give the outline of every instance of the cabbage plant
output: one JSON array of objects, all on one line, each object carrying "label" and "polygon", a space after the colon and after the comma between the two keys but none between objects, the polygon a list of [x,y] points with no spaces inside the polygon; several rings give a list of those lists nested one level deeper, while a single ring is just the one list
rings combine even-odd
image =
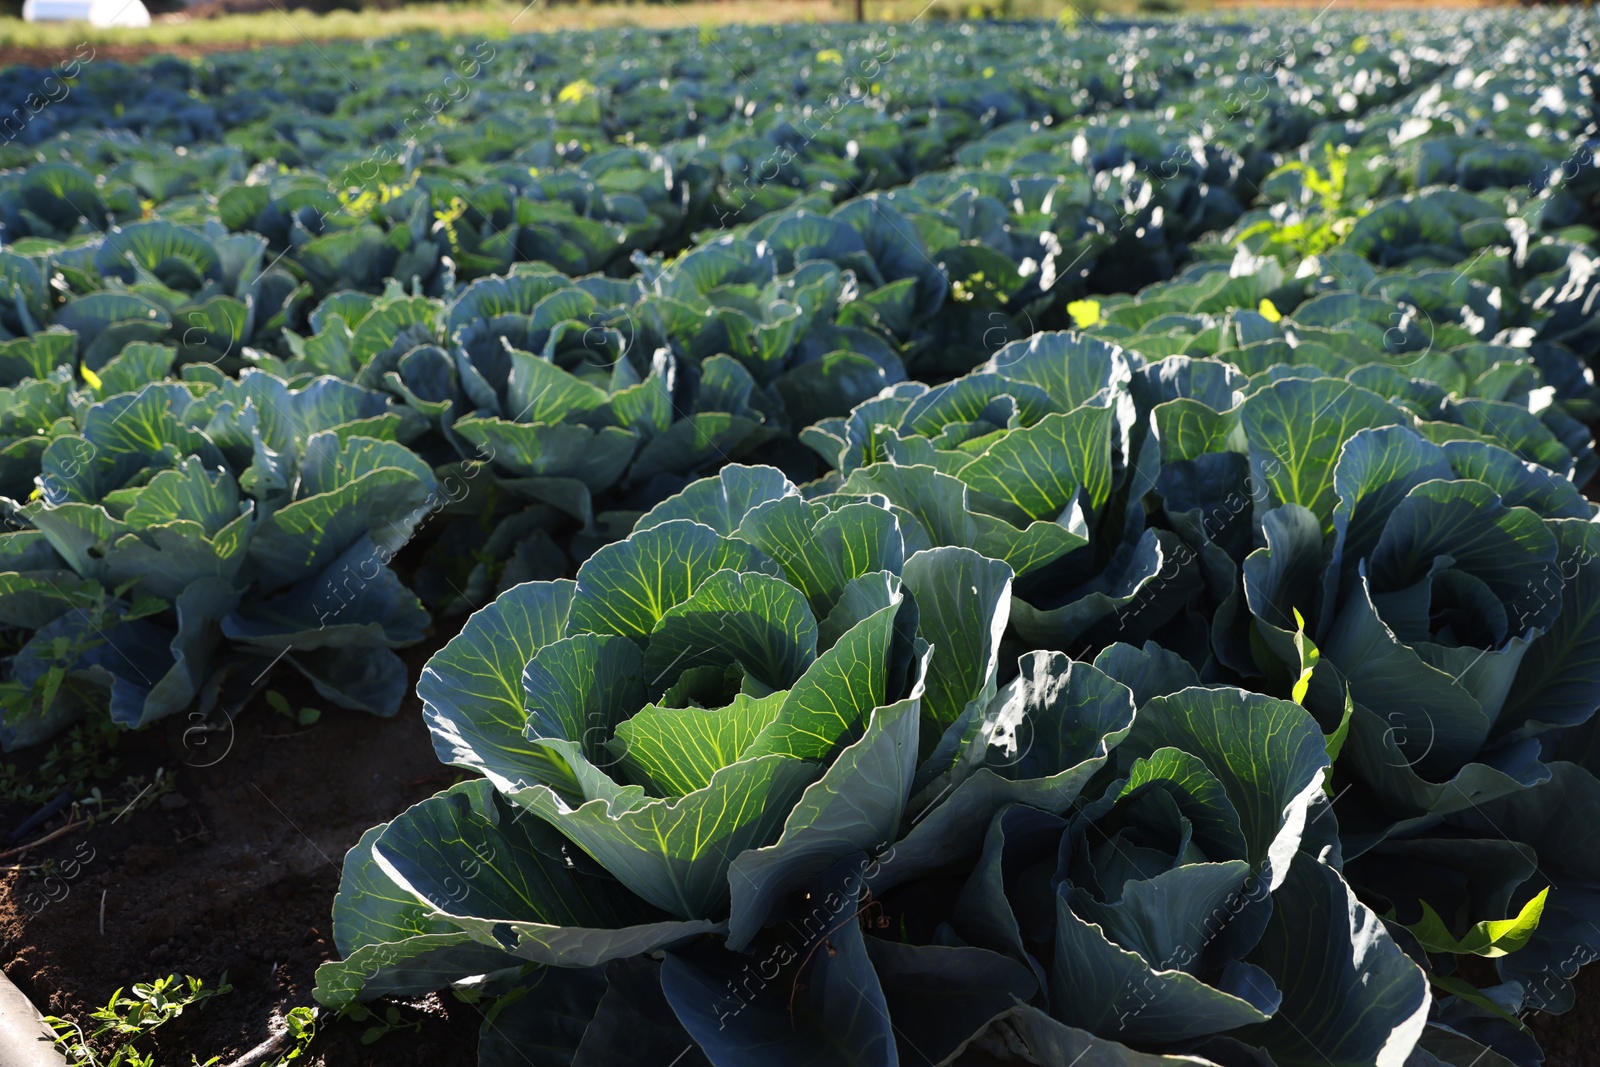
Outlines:
[{"label": "cabbage plant", "polygon": [[207,679],[219,640],[289,661],[331,701],[393,715],[405,690],[405,667],[391,650],[420,640],[429,622],[421,604],[386,564],[440,502],[433,469],[395,438],[415,423],[380,394],[328,376],[298,386],[255,370],[237,379],[199,374],[184,382],[161,378],[175,357],[171,348],[130,346],[85,393],[71,393],[72,411],[54,424],[38,460],[36,499],[16,509],[18,530],[0,535],[7,546],[0,582],[14,603],[5,620],[27,634],[7,684],[7,711],[0,735],[8,746],[41,740],[94,705],[87,692],[108,690],[112,721],[135,728],[187,709]]},{"label": "cabbage plant", "polygon": [[[1000,668],[1013,568],[963,545],[910,546],[897,509],[844,493],[807,498],[772,468],[731,466],[654,508],[627,539],[598,550],[571,581],[525,583],[504,593],[428,663],[418,690],[440,759],[479,774],[370,831],[348,857],[334,918],[341,959],[319,970],[318,997],[329,1006],[454,983],[501,991],[530,987],[525,1017],[509,1007],[485,1033],[485,1056],[506,1044],[496,1027],[530,1033],[560,1017],[561,1048],[600,1048],[623,1018],[653,1002],[667,1021],[645,1041],[691,1040],[714,1063],[943,1061],[1006,1033],[1045,1057],[1058,1047],[1135,1057],[1137,1048],[1266,1047],[1284,1063],[1310,1062],[1307,1041],[1334,1051],[1337,1063],[1400,1061],[1425,1021],[1429,998],[1420,972],[1343,884],[1323,785],[1330,758],[1314,718],[1296,704],[1235,690],[1199,688],[1193,670],[1168,652],[1117,645],[1092,664],[1038,651]],[[1149,1004],[1128,1010],[1129,984],[1148,987]]]}]

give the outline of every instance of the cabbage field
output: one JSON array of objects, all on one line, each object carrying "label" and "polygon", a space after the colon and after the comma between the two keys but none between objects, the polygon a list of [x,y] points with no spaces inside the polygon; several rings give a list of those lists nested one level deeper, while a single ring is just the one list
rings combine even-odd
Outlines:
[{"label": "cabbage field", "polygon": [[832,25],[327,43],[127,65],[89,56],[0,75],[0,741],[20,758],[86,722],[202,736],[288,678],[325,707],[423,718],[442,769],[432,795],[348,841],[313,1003],[323,1021],[453,990],[477,1013],[469,1064],[615,1066],[1537,1067],[1548,1014],[1595,1015],[1573,980],[1600,948],[1600,534],[1594,428],[1600,424],[1600,23],[1592,11],[1348,13],[1121,21]]}]

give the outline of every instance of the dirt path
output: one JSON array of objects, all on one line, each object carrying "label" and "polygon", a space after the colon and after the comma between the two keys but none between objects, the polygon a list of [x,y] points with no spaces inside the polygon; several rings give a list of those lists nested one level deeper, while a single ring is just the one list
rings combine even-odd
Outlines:
[{"label": "dirt path", "polygon": [[[330,708],[293,672],[280,672],[269,682],[295,705],[324,707],[320,722],[303,731],[258,700],[235,717],[232,731],[208,738],[209,752],[185,744],[182,722],[126,737],[116,750],[127,772],[150,776],[157,766],[176,774],[176,787],[151,806],[85,832],[77,829],[27,854],[23,866],[58,863],[54,884],[39,870],[11,871],[0,884],[0,967],[43,1011],[83,1019],[120,987],[172,973],[195,975],[213,986],[225,972],[232,989],[140,1042],[140,1050],[158,1049],[157,1062],[177,1064],[219,1055],[224,1063],[269,1037],[271,1017],[310,1000],[316,965],[336,955],[328,921],[344,855],[364,831],[453,782],[457,774],[437,761],[414,695],[391,720]],[[311,1063],[356,1067],[471,1067],[476,1061],[477,1012],[452,998],[433,996],[401,1011],[410,1028],[363,1047],[359,1040],[368,1023],[324,1021]],[[432,647],[425,643],[409,656],[413,678]],[[25,812],[0,811],[0,826],[15,826]],[[63,820],[56,819],[28,835],[44,834]]]}]

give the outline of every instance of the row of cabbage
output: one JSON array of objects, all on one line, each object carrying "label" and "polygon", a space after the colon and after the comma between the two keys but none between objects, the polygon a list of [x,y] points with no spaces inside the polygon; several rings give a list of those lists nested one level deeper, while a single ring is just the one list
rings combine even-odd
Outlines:
[{"label": "row of cabbage", "polygon": [[[771,467],[733,465],[660,504],[566,580],[523,583],[477,614],[427,666],[418,689],[440,759],[477,775],[370,831],[347,859],[334,925],[343,959],[318,974],[323,1003],[431,990],[447,980],[507,998],[484,1026],[483,1063],[509,1062],[534,1044],[592,1063],[642,1049],[717,1063],[991,1063],[1005,1046],[1043,1062],[1324,1064],[1537,1062],[1516,1012],[1571,1006],[1570,974],[1595,954],[1593,853],[1582,845],[1600,798],[1588,737],[1600,692],[1596,513],[1567,478],[1435,410],[1361,386],[1359,374],[1245,373],[1220,359],[1174,356],[1155,362],[1083,336],[1048,334],[1003,348],[982,370],[939,388],[907,384],[808,436],[838,472],[800,487]],[[1500,981],[1481,991],[1462,980],[1456,955],[1495,955]],[[1462,929],[1507,915],[1519,919],[1476,943]]]},{"label": "row of cabbage", "polygon": [[[483,1026],[482,1062],[509,1062],[532,1046],[594,1064],[646,1052],[723,1063],[1536,1064],[1542,1055],[1517,1016],[1572,1007],[1571,976],[1595,955],[1596,870],[1584,836],[1600,801],[1591,733],[1599,697],[1595,508],[1577,491],[1594,473],[1592,344],[1593,162],[1580,145],[1486,146],[1482,103],[1548,78],[1530,65],[1488,76],[1465,71],[1370,118],[1315,129],[1299,161],[1262,182],[1263,206],[1195,249],[1196,263],[1136,295],[1076,302],[1077,333],[1046,333],[1003,347],[975,371],[940,387],[907,381],[800,433],[830,472],[804,485],[769,467],[733,465],[660,504],[566,580],[510,588],[431,661],[418,688],[441,761],[481,774],[373,829],[348,857],[334,922],[342,960],[320,972],[318,997],[329,1005],[439,986],[504,996]],[[1545,92],[1536,117],[1572,131],[1585,112]]]},{"label": "row of cabbage", "polygon": [[[164,160],[120,134],[84,142],[112,177],[89,182],[111,204],[148,190],[152,219],[84,233],[73,163],[30,165],[8,193],[0,457],[13,530],[0,535],[0,624],[9,632],[6,743],[35,741],[109,696],[116,721],[138,726],[194,705],[237,663],[288,662],[337,702],[392,713],[408,684],[395,648],[421,639],[431,617],[497,598],[430,662],[418,689],[442,760],[482,774],[370,832],[349,858],[319,995],[328,1005],[443,986],[494,996],[481,1055],[496,1064],[536,1046],[595,1063],[653,1050],[716,1062],[1001,1063],[1018,1048],[1039,1062],[1534,1064],[1517,1012],[1571,1006],[1570,976],[1596,953],[1585,814],[1595,805],[1592,510],[1576,489],[1592,476],[1595,197],[1578,60],[1588,32],[1548,21],[1479,73],[1468,54],[1504,30],[1478,21],[1449,49],[1335,29],[1304,37],[1264,103],[1219,103],[1242,73],[1136,62],[1209,43],[1229,64],[1271,33],[1194,28],[1180,41],[1117,27],[1119,94],[1085,73],[1069,107],[1004,103],[1063,53],[1053,30],[916,30],[926,85],[962,94],[947,68],[993,57],[1004,91],[980,110],[921,97],[922,120],[962,111],[959,130],[862,199],[799,156],[793,184],[750,180],[738,165],[786,144],[773,100],[811,91],[777,81],[725,135],[689,124],[677,149],[620,149],[610,164],[554,124],[543,161],[486,151],[537,180],[540,235],[484,260],[472,208],[447,199],[494,125],[436,126],[371,203],[261,168],[215,198],[200,192],[271,131],[326,175],[348,170],[327,124],[304,121],[316,74],[224,149],[193,132]],[[693,211],[619,233],[601,178],[610,166],[701,197]],[[636,81],[557,93],[543,105],[596,116],[584,136],[614,140]],[[815,158],[880,169],[869,151],[908,99],[886,73],[887,105]],[[804,79],[843,66],[773,32],[760,56],[809,59]],[[436,558],[391,566],[425,522]],[[688,147],[736,160],[695,175]],[[1456,956],[1495,956],[1497,985]],[[741,221],[676,255],[695,228]],[[333,202],[361,217],[317,232]]]},{"label": "row of cabbage", "polygon": [[[698,472],[765,449],[780,455],[799,427],[840,412],[911,375],[932,380],[965,370],[996,343],[1031,332],[1088,279],[1097,256],[1155,278],[1171,271],[1162,218],[1190,214],[1171,240],[1184,243],[1241,212],[1229,189],[1262,169],[1214,146],[1207,171],[1160,183],[1145,170],[1182,154],[1183,140],[1122,121],[1049,130],[1050,118],[1009,123],[963,148],[959,167],[834,209],[824,182],[785,209],[671,259],[634,250],[632,278],[566,277],[540,261],[458,288],[444,247],[460,253],[460,221],[429,220],[436,190],[424,183],[375,210],[407,225],[382,237],[384,254],[354,255],[320,271],[304,225],[332,211],[337,199],[296,200],[283,178],[228,187],[215,197],[165,198],[156,214],[215,213],[197,229],[160,217],[72,237],[125,195],[68,162],[36,164],[17,175],[14,230],[67,238],[64,245],[31,235],[0,254],[9,294],[0,449],[0,493],[37,502],[13,509],[6,578],[19,594],[4,621],[24,636],[7,685],[6,743],[35,742],[93,706],[109,685],[116,721],[139,726],[187,707],[212,671],[218,627],[235,650],[288,657],[333,701],[386,713],[397,707],[406,683],[393,648],[421,637],[420,604],[386,565],[422,522],[443,514],[444,568],[427,566],[414,582],[435,611],[477,606],[500,584],[554,570],[565,556],[546,534],[577,523],[582,553]],[[362,521],[302,521],[295,527],[307,560],[289,576],[267,526],[286,503],[322,516],[356,498],[345,482],[359,474],[393,482],[392,500]],[[221,498],[196,514],[124,512],[158,469],[205,467]],[[305,444],[320,431],[387,442],[338,483],[298,479]],[[1238,116],[1236,132],[1272,143],[1299,136],[1313,110],[1285,124],[1279,100]],[[265,629],[241,623],[237,602],[289,588],[282,600],[304,608]],[[1368,77],[1355,110],[1395,93],[1396,78]],[[142,441],[128,437],[124,411],[161,409]],[[124,161],[154,195],[151,160]],[[595,493],[623,512],[596,526]],[[1048,158],[1034,149],[1070,134],[1069,151]],[[84,151],[102,159],[115,145],[91,141]],[[153,548],[165,574],[142,575]],[[212,544],[242,509],[251,517]],[[339,649],[372,650],[348,664]],[[527,256],[563,258],[541,245]],[[135,639],[148,656],[121,653]]]},{"label": "row of cabbage", "polygon": [[[569,277],[533,267],[471,285],[451,304],[420,297],[337,293],[315,310],[310,337],[292,337],[289,359],[258,355],[236,380],[205,360],[173,368],[185,349],[114,335],[100,339],[125,346],[95,372],[78,352],[82,336],[54,329],[4,343],[0,364],[17,384],[5,390],[3,492],[36,501],[13,511],[21,530],[3,539],[16,598],[6,624],[39,632],[12,678],[26,704],[73,662],[59,642],[70,636],[102,649],[85,660],[132,686],[116,704],[118,721],[137,726],[184,708],[205,677],[216,624],[235,609],[229,597],[312,580],[323,595],[296,588],[286,599],[315,610],[264,635],[224,625],[227,636],[273,654],[345,645],[395,647],[421,637],[420,604],[385,566],[424,520],[437,520],[447,566],[425,568],[418,585],[435,611],[461,610],[565,556],[549,535],[579,534],[581,554],[698,472],[765,452],[800,470],[792,437],[851,436],[832,415],[882,392],[904,397],[919,328],[962,321],[981,339],[1019,332],[1000,310],[955,299],[889,198],[867,198],[825,216],[789,211],[624,280]],[[1233,262],[1203,261],[1132,300],[1105,299],[1093,330],[1148,354],[1220,355],[1246,375],[1345,373],[1463,436],[1488,437],[1581,483],[1594,468],[1586,428],[1594,407],[1583,367],[1565,344],[1582,342],[1593,285],[1567,284],[1585,261],[1581,247],[1549,239],[1525,255],[1481,255],[1467,273],[1438,268],[1382,274],[1359,256],[1369,221],[1442,203],[1492,216],[1484,201],[1443,189],[1385,206],[1361,221],[1344,246],[1292,279],[1273,257],[1240,251]],[[405,687],[398,657],[381,652],[344,684],[311,669],[330,699],[382,711],[395,708]],[[170,644],[171,687],[116,652],[125,631],[106,642],[107,618],[122,618],[142,595],[173,604],[127,620],[145,643]],[[199,493],[203,468],[226,504],[184,497],[159,514],[123,516],[158,470],[184,468]],[[300,477],[307,446],[318,432],[371,440],[365,465],[337,458],[337,480]],[[304,560],[292,574],[274,560],[288,552],[266,529],[289,502]],[[394,500],[336,524],[327,518],[388,478]],[[37,740],[85,708],[67,698],[12,741]],[[366,562],[360,588],[381,577],[390,598],[352,601],[347,552]],[[183,617],[178,596],[201,578],[229,589]],[[252,517],[213,545],[243,507]],[[158,221],[139,234],[185,235]],[[385,468],[366,490],[346,483]]]},{"label": "row of cabbage", "polygon": [[[267,261],[274,242],[255,233],[204,234],[163,221],[136,223],[63,251],[8,254],[5,264],[13,304],[0,315],[21,340],[11,346],[4,489],[20,497],[40,477],[44,507],[64,501],[91,504],[121,483],[71,487],[56,476],[100,445],[91,435],[59,449],[52,475],[42,455],[56,435],[72,436],[94,401],[120,389],[121,374],[98,375],[130,343],[176,341],[177,362],[265,368],[294,386],[323,371],[388,390],[440,432],[417,448],[432,465],[504,451],[498,468],[530,496],[591,523],[590,493],[623,481],[648,485],[736,455],[765,431],[787,431],[847,406],[907,374],[930,381],[971,365],[969,354],[1031,328],[1064,304],[1058,273],[1103,250],[1125,267],[1128,240],[1142,240],[1185,205],[1202,205],[1181,231],[1187,238],[1235,213],[1203,205],[1259,168],[1211,145],[1208,159],[1180,158],[1220,183],[1162,180],[1185,149],[1121,120],[1080,129],[1069,144],[1073,161],[1093,157],[1082,179],[1038,178],[1039,169],[1065,168],[1066,156],[1042,151],[1063,138],[1039,121],[1013,123],[961,151],[964,169],[922,178],[906,189],[814,218],[802,204],[665,268],[658,258],[638,261],[638,281],[571,280],[536,269],[534,278],[494,280],[442,304],[387,291],[375,299],[341,289],[308,316],[305,339],[285,330],[317,287]],[[75,207],[73,176],[48,163],[21,172],[24,226]],[[1410,62],[1398,51],[1375,68],[1361,65],[1335,110],[1354,115],[1404,81],[1381,72]],[[508,346],[531,350],[603,391],[549,373],[511,394]],[[75,363],[101,384],[77,391],[61,374]],[[1255,113],[1234,114],[1226,128],[1256,140]],[[185,370],[191,392],[218,383],[204,365]],[[1265,127],[1284,123],[1282,108],[1272,99],[1258,111]],[[1339,69],[1319,43],[1313,70]],[[363,285],[377,286],[390,266],[367,272]],[[406,419],[406,439],[414,442],[420,420]],[[1099,205],[1083,212],[1071,203],[1085,197]],[[477,419],[458,432],[455,425],[469,410]],[[573,420],[603,431],[585,437]]]},{"label": "row of cabbage", "polygon": [[[7,149],[14,172],[0,183],[0,228],[12,249],[34,261],[0,268],[30,314],[0,323],[14,334],[45,328],[60,315],[89,342],[107,328],[167,329],[204,359],[250,347],[284,354],[283,329],[302,331],[313,303],[345,288],[379,294],[389,278],[434,296],[522,261],[542,262],[570,274],[631,274],[631,254],[679,251],[696,233],[803,206],[822,214],[840,202],[957,165],[1028,179],[1053,173],[1061,183],[1031,182],[996,207],[973,195],[928,243],[952,282],[997,293],[1019,310],[1031,281],[1052,288],[1051,251],[1068,284],[1097,275],[1102,290],[1129,289],[1166,275],[1193,236],[1231,223],[1279,152],[1298,146],[1316,122],[1351,118],[1405,94],[1482,40],[1429,26],[1437,51],[1394,40],[1351,55],[1352,25],[1311,37],[1289,25],[1192,29],[1176,37],[1151,27],[1114,27],[1077,37],[1039,28],[888,27],[870,34],[744,30],[736,43],[678,34],[588,34],[558,57],[536,48],[409,38],[392,45],[330,45],[326,60],[287,82],[272,59],[238,55],[138,68],[78,63],[72,91],[27,122]],[[115,232],[152,215],[196,231],[212,250],[181,250],[164,270],[164,239]],[[12,71],[5,91],[25,114],[38,97],[37,72]],[[942,206],[968,182],[958,173],[917,191]],[[749,66],[731,100],[722,89],[730,48]],[[998,246],[984,241],[1016,215],[1028,216]],[[42,288],[35,275],[67,280],[65,289]],[[1044,249],[1013,248],[1046,231]],[[263,261],[253,260],[256,234],[266,239]],[[220,258],[221,272],[191,261]],[[447,86],[416,75],[436,70]]]}]

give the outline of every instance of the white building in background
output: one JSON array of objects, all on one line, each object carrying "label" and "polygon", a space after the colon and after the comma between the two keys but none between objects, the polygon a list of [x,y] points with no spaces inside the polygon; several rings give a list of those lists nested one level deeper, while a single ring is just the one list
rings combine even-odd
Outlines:
[{"label": "white building in background", "polygon": [[148,27],[151,23],[150,15],[142,0],[25,0],[22,10],[23,19],[30,22],[85,21],[95,27],[120,27],[129,28]]}]

